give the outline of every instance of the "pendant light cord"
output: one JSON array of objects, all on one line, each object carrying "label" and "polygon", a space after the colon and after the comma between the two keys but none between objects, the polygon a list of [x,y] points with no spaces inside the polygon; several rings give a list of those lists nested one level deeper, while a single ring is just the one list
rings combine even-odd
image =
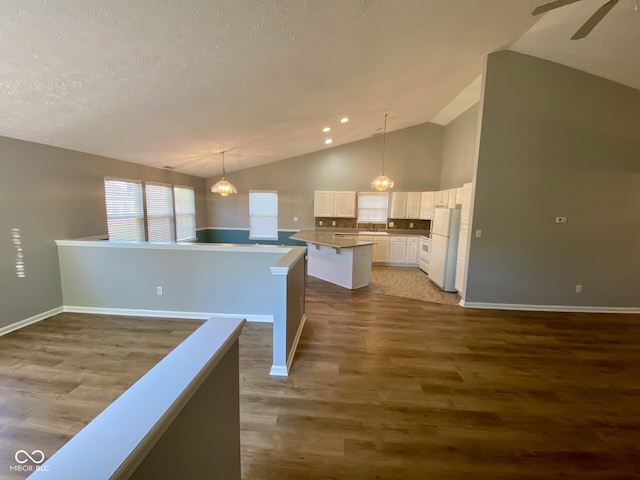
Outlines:
[{"label": "pendant light cord", "polygon": [[225,151],[221,151],[220,153],[222,154],[222,158],[223,174],[223,178],[226,173],[224,159],[224,155]]},{"label": "pendant light cord", "polygon": [[384,162],[386,146],[386,125],[388,113],[385,113],[384,116],[383,140],[383,145],[382,164],[381,173],[384,174]]}]

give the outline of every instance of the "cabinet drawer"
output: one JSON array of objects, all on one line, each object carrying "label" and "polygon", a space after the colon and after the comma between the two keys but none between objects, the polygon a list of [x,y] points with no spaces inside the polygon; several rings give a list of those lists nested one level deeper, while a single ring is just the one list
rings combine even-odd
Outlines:
[{"label": "cabinet drawer", "polygon": [[407,237],[401,236],[391,236],[390,238],[390,242],[393,243],[407,243]]},{"label": "cabinet drawer", "polygon": [[419,237],[408,237],[407,239],[407,243],[410,244],[417,244],[419,240]]}]

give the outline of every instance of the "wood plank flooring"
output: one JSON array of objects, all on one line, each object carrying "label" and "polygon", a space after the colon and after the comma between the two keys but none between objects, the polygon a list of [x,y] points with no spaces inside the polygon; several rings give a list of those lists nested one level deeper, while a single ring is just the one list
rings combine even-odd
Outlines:
[{"label": "wood plank flooring", "polygon": [[131,317],[119,317],[64,313],[0,337],[0,478],[26,478],[26,473],[10,471],[10,467],[17,464],[14,457],[17,450],[23,449],[28,452],[40,449],[48,458],[199,326],[201,321],[150,319]]},{"label": "wood plank flooring", "polygon": [[285,379],[267,378],[269,351],[268,326],[251,324],[241,338],[241,404],[243,475],[245,479],[533,479],[545,478],[584,479],[640,478],[640,315],[622,315],[476,311],[359,291],[348,291],[312,278],[307,293],[307,321],[290,377]]},{"label": "wood plank flooring", "polygon": [[[270,377],[271,353],[271,324],[247,324],[240,339],[242,469],[245,480],[296,479],[640,479],[640,315],[571,314],[472,310],[361,291],[351,291],[311,278],[307,290],[307,321],[289,378]],[[18,448],[40,448],[50,455],[108,404],[198,326],[199,322],[62,314],[0,338],[0,478],[25,478],[8,476],[7,465]]]}]

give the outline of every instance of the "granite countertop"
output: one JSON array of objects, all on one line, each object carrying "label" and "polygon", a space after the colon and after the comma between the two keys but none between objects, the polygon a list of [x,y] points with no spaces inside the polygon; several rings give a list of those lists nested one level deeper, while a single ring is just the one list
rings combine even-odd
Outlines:
[{"label": "granite countertop", "polygon": [[[369,241],[362,241],[357,239],[357,232],[332,232],[320,232],[316,230],[302,230],[289,237],[293,239],[315,244],[329,246],[335,248],[350,248],[373,244]],[[344,235],[352,235],[353,239]]]}]

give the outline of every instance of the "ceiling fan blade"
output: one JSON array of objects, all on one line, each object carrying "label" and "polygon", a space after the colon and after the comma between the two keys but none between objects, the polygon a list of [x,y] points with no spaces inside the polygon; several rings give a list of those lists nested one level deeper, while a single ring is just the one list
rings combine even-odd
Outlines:
[{"label": "ceiling fan blade", "polygon": [[546,12],[552,10],[580,1],[581,0],[557,0],[541,5],[537,7],[532,11],[532,15],[538,15]]},{"label": "ceiling fan blade", "polygon": [[620,0],[610,0],[599,8],[578,30],[571,38],[573,40],[581,39],[587,36],[595,27],[618,2]]}]

